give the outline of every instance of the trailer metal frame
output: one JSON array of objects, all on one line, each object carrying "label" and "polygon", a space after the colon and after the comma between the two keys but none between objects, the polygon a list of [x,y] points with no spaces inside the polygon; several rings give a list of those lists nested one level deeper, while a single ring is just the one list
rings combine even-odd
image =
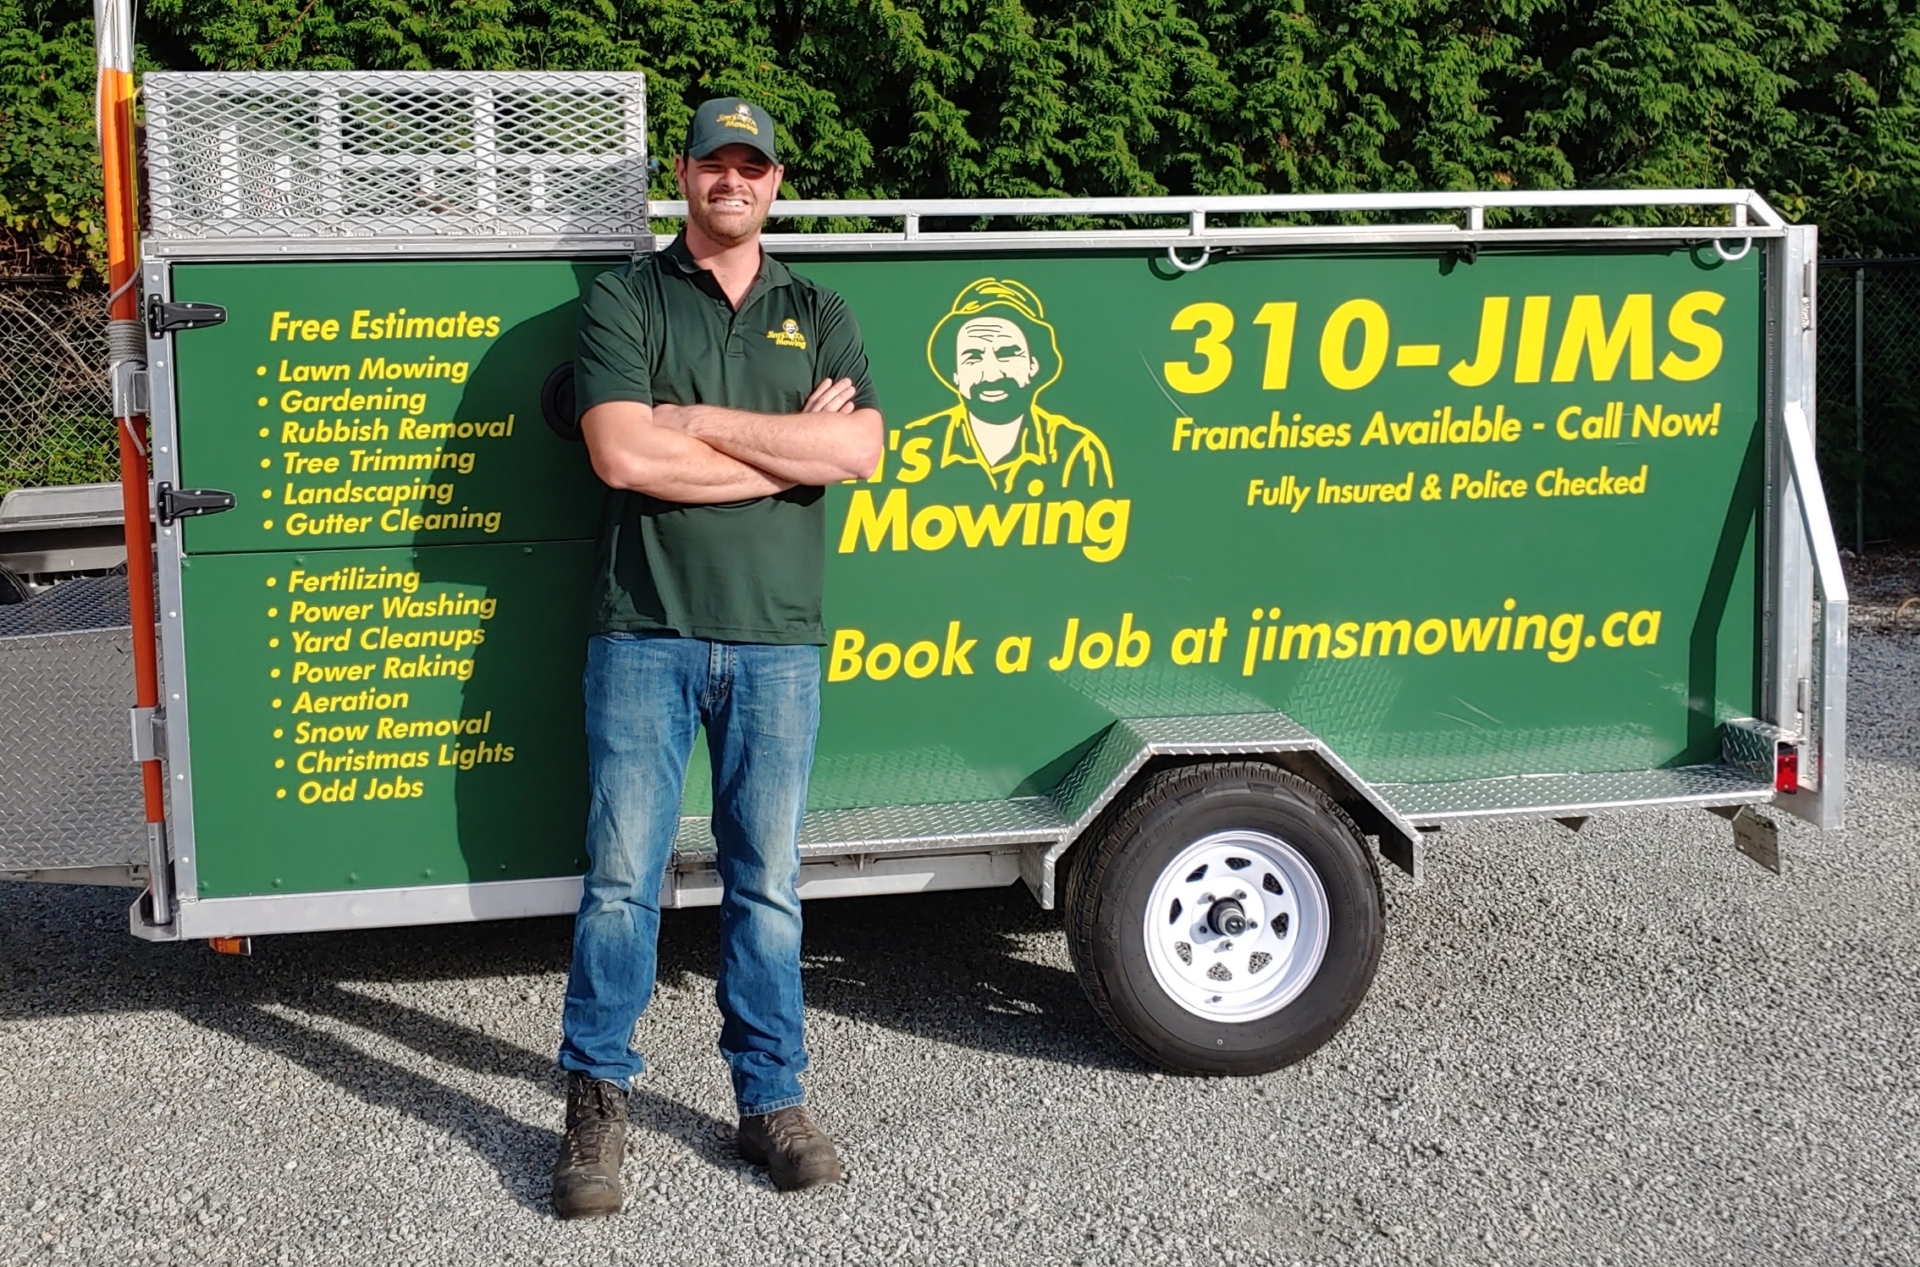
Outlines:
[{"label": "trailer metal frame", "polygon": [[[1765,282],[1765,465],[1761,529],[1760,716],[1726,723],[1721,763],[1681,768],[1548,774],[1424,784],[1368,784],[1324,741],[1280,712],[1194,718],[1122,718],[1107,728],[1050,794],[974,803],[837,810],[810,814],[802,833],[801,895],[812,899],[1026,883],[1043,906],[1054,906],[1058,862],[1142,776],[1170,764],[1251,757],[1281,765],[1327,791],[1398,866],[1419,877],[1423,838],[1453,823],[1544,816],[1575,825],[1593,813],[1658,805],[1729,810],[1769,803],[1827,829],[1841,825],[1846,772],[1847,591],[1814,457],[1817,230],[1789,224],[1753,190],[1447,192],[1226,197],[778,202],[775,222],[838,220],[848,231],[770,231],[764,243],[776,256],[883,256],[957,251],[1165,252],[1169,266],[1189,272],[1231,255],[1368,250],[1475,253],[1482,249],[1662,245],[1712,249],[1728,260],[1761,249]],[[155,74],[145,78],[153,215],[139,274],[147,303],[172,301],[172,266],[188,262],[550,257],[619,259],[654,249],[656,226],[685,215],[684,203],[645,201],[644,84],[639,75],[308,72],[266,75]],[[181,528],[169,522],[155,525],[162,691],[159,709],[135,718],[135,752],[164,762],[170,812],[157,851],[174,883],[160,911],[143,895],[128,916],[138,937],[171,940],[568,914],[578,907],[578,877],[248,897],[199,899],[190,753],[193,696],[185,673]],[[356,151],[342,101],[402,112],[430,98],[430,123],[448,134],[414,166],[432,176],[464,173],[476,198],[453,213],[407,195],[406,166],[376,144]],[[173,335],[148,331],[145,379],[120,386],[149,404],[153,481],[180,484]],[[685,818],[660,898],[664,906],[710,905],[720,900],[708,820]],[[140,880],[138,850],[72,868],[43,853],[21,860],[0,831],[0,877]],[[500,141],[505,93],[568,121],[516,149]],[[1614,221],[1630,210],[1671,223],[1517,227],[1518,212]],[[575,204],[548,203],[539,163],[580,175]],[[348,206],[339,193],[357,169],[389,198]],[[1782,754],[1798,756],[1797,782],[1776,792]],[[0,636],[0,691],[7,687],[6,638]]]},{"label": "trailer metal frame", "polygon": [[[1753,241],[1768,253],[1768,357],[1764,670],[1769,717],[1730,724],[1724,764],[1663,770],[1523,776],[1438,784],[1369,785],[1325,743],[1283,715],[1117,721],[1052,795],[983,803],[828,811],[809,815],[802,839],[801,894],[807,898],[905,893],[1025,882],[1045,908],[1055,905],[1057,862],[1145,767],[1169,761],[1257,755],[1308,774],[1353,812],[1389,860],[1418,875],[1422,836],[1445,825],[1496,818],[1582,819],[1596,812],[1655,806],[1730,807],[1771,803],[1826,828],[1840,825],[1845,779],[1846,590],[1813,456],[1812,294],[1807,280],[1817,251],[1814,229],[1788,226],[1750,191],[1648,191],[1625,195],[1375,195],[1230,199],[1058,200],[775,204],[774,216],[968,217],[986,221],[1016,216],[1178,214],[1191,218],[1185,233],[1041,228],[1025,233],[772,234],[766,244],[776,254],[909,253],[962,246],[1103,251],[1166,247],[1277,251],[1307,248]],[[180,532],[167,525],[158,534],[165,719],[177,909],[161,924],[136,904],[130,927],[151,939],[196,938],[567,914],[577,907],[581,883],[574,877],[300,895],[197,899],[188,736],[192,725],[180,621]],[[1597,209],[1624,206],[1675,208],[1718,206],[1748,213],[1727,226],[1515,231],[1425,225],[1242,229],[1209,226],[1209,213],[1285,215],[1300,211],[1469,211],[1516,207]],[[466,257],[606,253],[651,239],[609,241],[305,242],[241,251],[235,242],[150,242],[144,276],[148,295],[170,300],[170,265],[191,260],[250,258],[380,258],[399,246]],[[706,819],[686,819],[661,896],[663,907],[710,905],[720,899]],[[155,478],[179,482],[170,338],[150,340]],[[1782,741],[1803,752],[1801,791],[1777,795],[1763,756]],[[683,203],[651,206],[656,217],[684,214]]]}]

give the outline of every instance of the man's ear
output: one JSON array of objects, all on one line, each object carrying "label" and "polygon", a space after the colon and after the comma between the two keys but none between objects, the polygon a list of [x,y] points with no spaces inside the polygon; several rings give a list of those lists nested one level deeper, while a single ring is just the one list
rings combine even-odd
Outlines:
[{"label": "man's ear", "polygon": [[682,200],[688,199],[688,161],[686,155],[682,154],[673,157],[673,168],[676,180],[676,185]]}]

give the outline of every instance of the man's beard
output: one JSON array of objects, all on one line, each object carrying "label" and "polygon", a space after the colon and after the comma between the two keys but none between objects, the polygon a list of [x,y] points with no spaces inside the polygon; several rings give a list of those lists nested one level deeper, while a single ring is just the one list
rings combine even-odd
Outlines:
[{"label": "man's beard", "polygon": [[722,246],[736,246],[752,240],[760,231],[766,218],[766,210],[751,207],[743,214],[717,216],[706,202],[689,202],[689,216],[708,239]]},{"label": "man's beard", "polygon": [[[1014,421],[1030,413],[1036,391],[1030,387],[1020,387],[1011,378],[1000,378],[973,385],[973,396],[966,400],[965,407],[972,418],[987,424],[1002,424]],[[979,395],[982,389],[1004,389],[1008,394],[1001,401],[982,400]]]}]

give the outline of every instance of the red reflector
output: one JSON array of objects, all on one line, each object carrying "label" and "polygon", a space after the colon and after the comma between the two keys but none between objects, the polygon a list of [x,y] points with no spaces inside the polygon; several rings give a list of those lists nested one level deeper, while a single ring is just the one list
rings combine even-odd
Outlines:
[{"label": "red reflector", "polygon": [[1798,752],[1792,746],[1783,745],[1777,749],[1776,764],[1775,789],[1777,793],[1794,793],[1799,791]]}]

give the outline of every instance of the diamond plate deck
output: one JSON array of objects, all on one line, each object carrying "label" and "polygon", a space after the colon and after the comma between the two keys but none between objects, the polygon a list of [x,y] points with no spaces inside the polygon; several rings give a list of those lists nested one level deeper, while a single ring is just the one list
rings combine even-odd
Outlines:
[{"label": "diamond plate deck", "polygon": [[1407,820],[1422,826],[1494,818],[1579,816],[1610,810],[1668,805],[1721,806],[1763,802],[1772,798],[1772,786],[1724,764],[1641,771],[1528,775],[1447,783],[1375,785],[1375,791],[1390,801]]},{"label": "diamond plate deck", "polygon": [[[130,629],[123,627],[0,638],[0,788],[0,872],[145,865],[147,849],[139,768],[132,760],[128,710],[133,700]],[[17,615],[20,608],[43,608],[51,597],[0,610]],[[124,611],[124,580],[119,590]]]},{"label": "diamond plate deck", "polygon": [[1758,781],[1771,782],[1775,776],[1776,756],[1780,742],[1798,743],[1796,739],[1780,728],[1755,718],[1733,718],[1723,726],[1722,760]]},{"label": "diamond plate deck", "polygon": [[[984,802],[817,811],[807,815],[801,832],[800,851],[804,859],[859,853],[870,854],[961,851],[1056,841],[1068,827],[1046,797],[1024,797]],[[716,852],[709,818],[683,817],[675,844],[677,866],[703,866]]]},{"label": "diamond plate deck", "polygon": [[1052,798],[1076,833],[1086,827],[1118,789],[1120,781],[1152,755],[1233,755],[1317,747],[1320,743],[1314,735],[1281,713],[1132,719],[1114,722],[1056,789]]},{"label": "diamond plate deck", "polygon": [[0,605],[0,639],[128,627],[130,618],[127,582],[123,575],[79,578],[50,588],[24,603]]}]

